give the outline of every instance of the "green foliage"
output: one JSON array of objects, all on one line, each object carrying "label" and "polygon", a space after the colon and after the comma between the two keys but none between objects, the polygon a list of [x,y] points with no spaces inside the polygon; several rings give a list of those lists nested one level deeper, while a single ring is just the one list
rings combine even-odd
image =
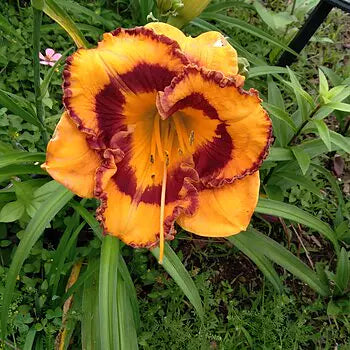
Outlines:
[{"label": "green foliage", "polygon": [[[184,236],[181,232],[172,244],[166,246],[163,267],[144,250],[134,250],[121,244],[116,238],[104,235],[92,213],[97,205],[95,200],[74,201],[72,193],[48,178],[40,166],[45,158],[46,133],[51,135],[62,111],[60,86],[64,59],[71,53],[74,43],[79,47],[94,46],[102,33],[120,26],[128,27],[147,23],[154,17],[164,20],[176,10],[162,11],[154,0],[110,1],[32,0],[33,8],[24,2],[1,4],[0,27],[0,71],[3,78],[0,82],[0,260],[1,332],[6,345],[28,349],[53,349],[58,332],[67,331],[63,347],[68,348],[71,339],[76,349],[153,349],[157,348],[178,349],[265,349],[328,348],[349,343],[349,293],[350,271],[348,246],[350,242],[348,198],[332,172],[331,162],[336,151],[344,159],[345,171],[349,171],[350,144],[348,114],[350,110],[350,79],[345,79],[347,66],[338,64],[345,58],[329,43],[335,41],[340,32],[321,30],[291,68],[276,67],[275,63],[282,50],[288,50],[288,40],[316,1],[296,1],[287,7],[281,1],[273,2],[275,7],[265,6],[259,1],[212,1],[209,7],[186,28],[187,33],[196,35],[205,30],[219,30],[229,36],[228,40],[251,64],[244,87],[259,89],[273,123],[275,141],[261,169],[262,191],[251,227],[245,232],[222,241],[193,238],[192,242],[184,244]],[[40,67],[38,57],[40,43],[42,48],[51,47],[64,55],[53,67]],[[69,286],[69,278],[75,264],[83,264],[75,284]],[[342,24],[343,18],[336,12],[326,25],[332,26],[332,19]],[[71,295],[73,302],[67,313],[61,308]],[[157,260],[160,249],[154,248],[151,252]],[[322,46],[323,56],[313,52]]]}]

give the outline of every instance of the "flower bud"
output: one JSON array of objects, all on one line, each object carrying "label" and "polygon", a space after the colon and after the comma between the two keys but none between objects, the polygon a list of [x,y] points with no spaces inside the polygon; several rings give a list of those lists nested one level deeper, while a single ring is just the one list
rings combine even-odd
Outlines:
[{"label": "flower bud", "polygon": [[176,15],[178,10],[183,7],[183,3],[182,0],[157,0],[157,5],[158,9],[161,14],[169,14]]},{"label": "flower bud", "polygon": [[183,6],[182,8],[178,9],[176,17],[175,15],[170,16],[168,20],[168,23],[179,28],[183,27],[186,24],[196,17],[200,15],[205,8],[207,7],[211,0],[182,0]]}]

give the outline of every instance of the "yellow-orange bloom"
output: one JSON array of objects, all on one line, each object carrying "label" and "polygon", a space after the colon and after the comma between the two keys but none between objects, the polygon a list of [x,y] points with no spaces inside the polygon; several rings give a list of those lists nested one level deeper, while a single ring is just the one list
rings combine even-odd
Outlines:
[{"label": "yellow-orange bloom", "polygon": [[80,196],[98,198],[101,202],[97,215],[107,233],[117,236],[129,245],[149,248],[174,237],[174,221],[187,230],[203,236],[229,236],[247,228],[257,202],[260,183],[258,169],[267,153],[271,137],[271,123],[255,90],[242,90],[244,78],[238,75],[237,54],[220,33],[208,32],[195,38],[187,37],[178,29],[164,23],[153,23],[133,29],[119,29],[106,34],[96,49],[80,49],[68,59],[64,72],[64,99],[65,111],[47,148],[47,159],[43,166],[52,177]]}]

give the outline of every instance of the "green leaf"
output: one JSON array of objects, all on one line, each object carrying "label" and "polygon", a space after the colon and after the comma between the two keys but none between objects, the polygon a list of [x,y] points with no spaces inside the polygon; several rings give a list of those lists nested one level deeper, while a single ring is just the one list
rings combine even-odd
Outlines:
[{"label": "green leaf", "polygon": [[8,313],[8,309],[13,296],[16,280],[23,263],[28,256],[31,249],[41,235],[48,224],[54,217],[73,196],[73,193],[61,185],[57,183],[57,189],[48,200],[44,202],[29,223],[18,246],[11,263],[6,280],[5,290],[3,298],[3,303],[1,311],[1,326],[3,339],[6,335]]},{"label": "green leaf", "polygon": [[269,154],[265,161],[272,161],[274,162],[279,161],[283,161],[294,160],[293,155],[290,149],[279,147],[271,147],[269,153]]},{"label": "green leaf", "polygon": [[[198,315],[202,319],[204,315],[204,312],[201,299],[197,288],[193,281],[188,272],[176,254],[166,242],[164,252],[164,259],[162,265],[165,269],[178,285],[190,301],[196,310]],[[150,250],[156,259],[158,260],[160,251],[158,246]]]},{"label": "green leaf", "polygon": [[328,128],[326,124],[325,124],[323,120],[313,120],[313,122],[317,128],[319,135],[322,140],[325,144],[328,150],[330,151],[332,150],[330,133]]},{"label": "green leaf", "polygon": [[131,310],[133,317],[134,323],[137,331],[140,327],[140,317],[139,308],[136,290],[128,269],[126,264],[122,256],[123,255],[120,255],[118,268],[120,275],[123,280],[125,284],[125,288],[127,289],[127,294],[130,300]]},{"label": "green leaf", "polygon": [[323,198],[320,193],[320,189],[315,186],[313,182],[304,176],[295,174],[296,173],[289,172],[279,171],[274,174],[274,178],[276,176],[289,181],[290,182],[301,185],[309,191],[313,193],[317,196],[322,199]]},{"label": "green leaf", "polygon": [[245,8],[252,9],[254,10],[253,6],[242,1],[233,0],[230,1],[221,1],[218,3],[214,3],[208,6],[203,12],[208,12],[210,13],[217,12],[228,9],[240,7],[238,8]]},{"label": "green leaf", "polygon": [[6,18],[1,14],[0,15],[0,28],[3,32],[7,33],[10,37],[14,37],[18,39],[20,42],[24,43],[24,40],[21,35],[18,34],[14,27],[10,25]]},{"label": "green leaf", "polygon": [[339,102],[331,102],[326,104],[325,105],[325,106],[333,109],[342,111],[346,112],[350,112],[350,104]]},{"label": "green leaf", "polygon": [[38,127],[40,127],[40,123],[34,114],[31,113],[27,111],[21,107],[15,102],[13,98],[9,97],[8,95],[5,91],[1,90],[0,91],[0,105],[1,105],[5,107],[11,112],[16,115],[20,117],[27,122],[34,125]]},{"label": "green leaf", "polygon": [[291,82],[289,83],[288,81],[282,80],[283,83],[292,89],[296,97],[297,103],[301,114],[302,120],[306,120],[308,116],[309,106],[309,105],[313,106],[313,101],[311,96],[305,91],[303,89],[295,75],[294,72],[287,67],[289,74]]},{"label": "green leaf", "polygon": [[5,204],[2,208],[0,212],[0,222],[9,223],[9,222],[13,222],[21,218],[24,213],[25,209],[23,202],[19,201],[16,201]]},{"label": "green leaf", "polygon": [[294,147],[291,148],[291,149],[301,169],[303,174],[305,175],[310,165],[310,156],[303,150],[298,146]]},{"label": "green leaf", "polygon": [[138,346],[136,330],[133,317],[132,309],[128,295],[128,289],[123,279],[118,279],[117,292],[117,302],[119,331],[120,345],[119,349],[137,350]]},{"label": "green leaf", "polygon": [[[128,297],[129,295],[133,315],[136,329],[139,329],[140,325],[140,319],[138,303],[135,287],[132,280],[126,264],[122,256],[119,254],[119,260],[118,269],[122,279],[124,280],[126,288],[128,289]],[[101,240],[103,239],[101,227],[99,223],[90,212],[80,204],[72,200],[70,204],[74,209],[88,224],[92,229],[98,238]]]},{"label": "green leaf", "polygon": [[74,201],[71,201],[70,205],[75,211],[81,215],[81,216],[87,223],[88,224],[99,239],[102,240],[103,236],[102,235],[102,231],[101,227],[99,223],[89,211],[80,204]]},{"label": "green leaf", "polygon": [[338,259],[335,278],[335,282],[341,294],[344,293],[348,286],[350,279],[349,258],[348,254],[344,247],[343,247],[340,252]]},{"label": "green leaf", "polygon": [[[52,284],[52,296],[53,296],[57,295],[57,291],[59,282],[61,277],[61,275],[60,271],[62,271],[64,266],[65,261],[69,254],[74,244],[76,244],[76,241],[79,234],[85,225],[85,222],[82,222],[79,226],[75,228],[75,229],[70,236],[68,241],[67,242],[64,246],[62,244],[62,249],[60,249],[60,253],[61,254],[57,255],[57,260],[55,260],[56,273]],[[57,268],[56,266],[57,263]]]},{"label": "green leaf", "polygon": [[72,216],[68,221],[65,230],[62,235],[60,239],[59,243],[52,258],[50,269],[47,274],[47,279],[49,283],[50,287],[48,294],[53,298],[56,295],[52,291],[53,289],[57,289],[58,282],[61,276],[61,272],[58,267],[60,259],[60,257],[66,253],[66,249],[65,248],[74,229],[77,223]]},{"label": "green leaf", "polygon": [[319,76],[319,93],[321,97],[325,97],[327,95],[329,88],[327,80],[325,75],[322,71],[321,69],[318,70]]},{"label": "green leaf", "polygon": [[99,15],[93,11],[84,6],[83,6],[76,2],[64,0],[60,0],[59,3],[63,8],[72,13],[76,16],[78,17],[82,17],[82,19],[85,19],[85,16],[89,16],[92,20],[93,18],[93,23],[99,23],[99,22],[106,26],[108,30],[113,30],[116,26],[113,21],[105,19],[105,18]]},{"label": "green leaf", "polygon": [[[98,267],[90,278],[86,280],[83,287],[82,306],[81,333],[82,349],[89,350],[94,350],[99,348],[100,337],[99,328],[99,320],[98,303],[95,301],[98,300]],[[91,269],[100,262],[95,259],[90,259],[88,263],[88,269]]]},{"label": "green leaf", "polygon": [[327,285],[322,282],[314,271],[313,271],[299,259],[281,245],[267,236],[253,229],[249,229],[245,232],[239,234],[242,235],[248,235],[251,241],[254,241],[254,245],[259,252],[269,258],[275,263],[281,266],[306,283],[313,289],[323,296],[329,296],[329,289]]},{"label": "green leaf", "polygon": [[207,20],[214,20],[221,23],[231,26],[236,27],[253,35],[271,43],[272,44],[294,54],[297,56],[299,55],[295,51],[291,49],[285,44],[279,41],[273,36],[260,29],[255,26],[251,25],[244,21],[235,18],[220,14],[215,13],[203,12],[200,17],[201,18]]},{"label": "green leaf", "polygon": [[14,164],[4,167],[2,167],[0,173],[0,182],[1,182],[10,178],[13,176],[17,176],[27,174],[38,174],[43,175],[47,174],[40,166],[34,165],[19,165]]},{"label": "green leaf", "polygon": [[339,206],[345,208],[345,204],[342,192],[337,181],[335,179],[331,172],[326,169],[325,168],[314,163],[311,163],[312,168],[313,168],[319,172],[327,179],[336,195],[338,200]]},{"label": "green leaf", "polygon": [[288,219],[307,226],[324,235],[328,239],[332,242],[338,252],[339,247],[335,235],[334,231],[325,223],[316,217],[310,214],[295,206],[278,201],[271,200],[269,199],[259,198],[258,204],[255,210],[258,213],[271,215]]},{"label": "green leaf", "polygon": [[33,348],[34,341],[36,333],[36,332],[35,328],[32,327],[28,332],[26,338],[25,343],[23,347],[23,350],[32,350]]},{"label": "green leaf", "polygon": [[141,23],[142,25],[147,23],[147,17],[152,10],[154,3],[154,1],[152,0],[139,0],[140,6],[140,15]]},{"label": "green leaf", "polygon": [[[293,82],[284,81],[285,84],[291,88],[291,90],[293,90],[296,95],[297,99],[301,99],[306,102],[313,107],[315,106],[315,104],[311,95],[306,92],[302,87],[298,85]],[[292,72],[291,70],[290,72]]]},{"label": "green leaf", "polygon": [[340,134],[337,133],[331,130],[329,130],[332,143],[333,143],[341,149],[348,153],[350,153],[350,139],[348,138],[346,138]]},{"label": "green leaf", "polygon": [[287,69],[283,67],[273,66],[263,65],[265,66],[259,66],[250,68],[249,71],[248,78],[251,78],[259,76],[273,74],[277,74],[288,73],[288,71]]},{"label": "green leaf", "polygon": [[252,260],[271,283],[273,285],[277,292],[282,293],[283,291],[283,286],[281,280],[276,271],[273,267],[271,263],[260,251],[256,246],[257,242],[250,235],[243,232],[239,234],[228,237],[227,239]]},{"label": "green leaf", "polygon": [[3,155],[1,155],[0,162],[0,168],[6,167],[13,164],[18,164],[28,162],[39,162],[41,163],[45,161],[45,157],[46,157],[45,153],[37,152],[29,152],[16,151],[12,152],[9,152]]},{"label": "green leaf", "polygon": [[264,22],[272,29],[277,32],[283,31],[287,29],[285,28],[292,23],[297,21],[296,17],[287,12],[277,12],[270,10],[263,6],[260,2],[255,0],[254,2],[254,6],[259,15]]},{"label": "green leaf", "polygon": [[107,350],[118,349],[120,341],[119,338],[119,327],[117,299],[118,270],[119,254],[120,253],[119,246],[119,240],[111,235],[103,236],[101,251],[99,279],[99,309],[100,331],[100,340],[101,348]]},{"label": "green leaf", "polygon": [[336,86],[341,84],[342,82],[342,78],[338,75],[332,70],[327,67],[323,66],[320,66],[320,67],[325,74],[326,74],[333,86]]},{"label": "green leaf", "polygon": [[60,309],[64,306],[64,302],[72,295],[80,291],[86,281],[98,271],[99,266],[94,265],[92,269],[87,269],[81,274],[76,282],[62,295],[60,299],[56,299],[57,303],[53,305],[59,305]]},{"label": "green leaf", "polygon": [[43,11],[63,28],[71,37],[79,49],[80,48],[86,48],[89,46],[88,43],[79,29],[71,18],[61,6],[54,0],[45,0],[44,3]]},{"label": "green leaf", "polygon": [[[331,89],[330,89],[326,95],[326,98],[332,101],[329,102],[339,102],[348,97],[349,94],[350,96],[350,89],[347,89],[346,85],[338,85]],[[336,100],[341,99],[338,101]],[[345,96],[344,97],[344,98],[341,97]]]},{"label": "green leaf", "polygon": [[263,107],[269,111],[273,116],[283,121],[284,122],[295,132],[297,129],[294,122],[291,118],[289,114],[282,109],[278,107],[268,103],[263,103]]}]

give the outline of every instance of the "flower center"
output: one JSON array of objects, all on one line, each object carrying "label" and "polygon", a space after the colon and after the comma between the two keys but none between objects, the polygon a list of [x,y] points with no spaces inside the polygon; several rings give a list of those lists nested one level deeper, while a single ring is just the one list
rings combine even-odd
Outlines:
[{"label": "flower center", "polygon": [[[194,130],[188,132],[183,120],[183,116],[179,113],[177,113],[171,117],[164,120],[161,119],[159,114],[157,111],[154,117],[153,131],[152,135],[150,160],[152,164],[155,163],[157,156],[163,164],[162,182],[160,204],[160,231],[159,229],[160,237],[159,246],[160,250],[159,259],[159,263],[162,264],[164,255],[164,225],[165,207],[166,191],[168,167],[172,157],[172,152],[174,144],[177,141],[178,148],[178,152],[180,156],[190,152],[194,141]],[[177,136],[177,140],[175,138],[175,134]]]}]

